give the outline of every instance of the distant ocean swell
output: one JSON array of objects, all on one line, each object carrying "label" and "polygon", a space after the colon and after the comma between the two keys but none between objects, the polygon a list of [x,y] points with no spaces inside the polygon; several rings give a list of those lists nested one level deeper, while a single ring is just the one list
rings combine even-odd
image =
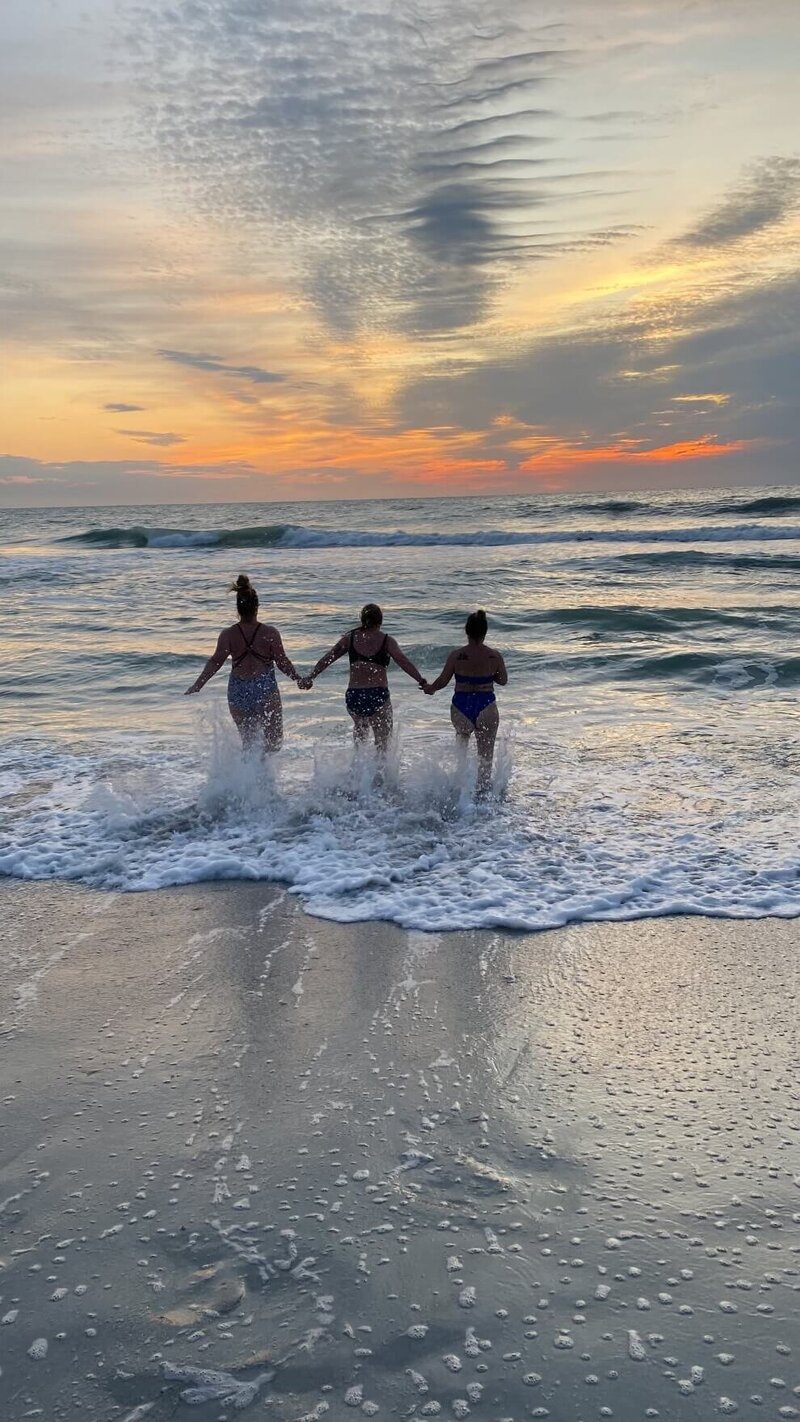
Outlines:
[{"label": "distant ocean swell", "polygon": [[800,685],[800,657],[774,657],[746,650],[735,656],[697,650],[676,650],[649,655],[638,655],[615,651],[602,654],[583,653],[551,656],[534,656],[529,659],[532,669],[541,675],[578,676],[593,683],[600,681],[645,681],[654,680],[730,688],[734,686],[744,691],[762,686],[780,685],[784,688]]},{"label": "distant ocean swell", "polygon": [[[742,499],[731,498],[708,504],[705,511],[710,517],[721,517],[742,514],[760,517],[778,517],[800,511],[800,497],[793,494],[781,494]],[[691,515],[697,512],[696,504],[675,502],[668,507],[638,500],[613,497],[591,502],[584,499],[574,505],[575,512],[601,516],[653,515],[660,516]],[[543,510],[541,503],[528,505],[525,511],[529,516],[541,517]],[[569,509],[569,505],[563,504],[558,508],[558,516],[562,517]]]},{"label": "distant ocean swell", "polygon": [[[800,572],[800,557],[785,553],[771,554],[766,552],[740,553],[723,553],[695,548],[625,553],[602,560],[605,570],[635,575],[684,570],[762,572]],[[577,564],[594,568],[596,563],[583,560],[573,560]]]},{"label": "distant ocean swell", "polygon": [[401,547],[498,547],[582,543],[678,543],[774,541],[800,541],[800,526],[754,524],[636,529],[544,529],[527,532],[496,529],[442,533],[431,532],[338,530],[277,524],[240,529],[194,530],[143,527],[94,529],[62,539],[62,543],[81,544],[99,548],[145,548],[195,551],[205,548],[244,549],[248,548],[319,549],[345,547],[360,548]]}]

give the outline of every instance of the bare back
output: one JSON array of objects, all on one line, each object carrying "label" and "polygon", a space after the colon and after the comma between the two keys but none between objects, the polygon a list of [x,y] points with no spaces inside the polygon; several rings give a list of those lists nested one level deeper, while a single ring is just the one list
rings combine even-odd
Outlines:
[{"label": "bare back", "polygon": [[461,676],[470,678],[471,684],[477,687],[484,681],[488,688],[496,681],[501,681],[505,674],[505,669],[502,657],[496,650],[484,644],[471,641],[462,647],[454,650],[448,659],[450,670],[457,680]]},{"label": "bare back", "polygon": [[283,650],[280,635],[274,626],[255,622],[245,623],[240,621],[229,627],[220,640],[224,639],[224,650],[226,655],[231,657],[233,675],[245,680],[262,674],[273,665]]}]

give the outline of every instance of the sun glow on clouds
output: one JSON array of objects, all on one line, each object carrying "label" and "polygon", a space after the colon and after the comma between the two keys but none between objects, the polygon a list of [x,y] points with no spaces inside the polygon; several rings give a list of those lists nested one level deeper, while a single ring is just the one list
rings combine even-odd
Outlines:
[{"label": "sun glow on clouds", "polygon": [[[755,14],[717,1],[606,1],[601,28],[584,0],[566,0],[558,28],[543,28],[518,0],[435,0],[422,17],[386,0],[304,0],[301,27],[290,0],[256,11],[246,0],[120,1],[123,20],[137,40],[121,42],[110,0],[91,0],[82,36],[55,28],[42,0],[8,0],[5,15],[19,71],[4,89],[11,138],[0,174],[13,198],[0,244],[0,288],[6,341],[0,483],[10,501],[89,487],[110,501],[175,497],[308,497],[538,487],[685,481],[794,478],[799,457],[792,370],[800,345],[800,180],[790,46],[800,42],[800,13],[769,0]],[[47,68],[58,75],[33,123],[30,94]],[[115,82],[105,92],[99,76],[115,64]]]}]

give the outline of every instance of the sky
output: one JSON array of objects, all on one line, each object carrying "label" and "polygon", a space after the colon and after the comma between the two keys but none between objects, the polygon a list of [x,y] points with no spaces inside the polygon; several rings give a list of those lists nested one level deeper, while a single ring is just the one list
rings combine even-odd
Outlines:
[{"label": "sky", "polygon": [[2,0],[0,29],[0,504],[10,506],[349,498],[800,483],[800,103],[800,5],[791,0],[397,0]]}]

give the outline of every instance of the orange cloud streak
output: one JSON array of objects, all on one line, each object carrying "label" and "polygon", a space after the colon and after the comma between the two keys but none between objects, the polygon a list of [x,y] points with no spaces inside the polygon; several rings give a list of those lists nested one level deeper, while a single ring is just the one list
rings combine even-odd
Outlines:
[{"label": "orange cloud streak", "polygon": [[640,448],[641,441],[621,440],[607,446],[591,447],[576,446],[566,441],[538,441],[545,447],[518,465],[521,472],[561,472],[588,465],[612,463],[637,464],[657,464],[723,457],[741,453],[752,448],[760,442],[743,440],[720,442],[712,434],[695,440],[687,440],[650,448]]},{"label": "orange cloud streak", "polygon": [[279,483],[340,484],[351,478],[391,483],[412,483],[449,488],[474,486],[484,479],[490,488],[514,487],[525,474],[545,480],[554,475],[561,477],[587,468],[611,465],[659,465],[742,454],[763,442],[754,440],[723,441],[713,435],[649,447],[644,440],[622,437],[607,445],[595,446],[556,437],[510,420],[494,420],[492,433],[478,430],[467,431],[445,426],[434,429],[334,429],[323,423],[299,426],[278,416],[267,438],[256,437],[223,446],[184,449],[164,461],[174,477],[206,475],[218,467],[221,477],[270,476]]}]

